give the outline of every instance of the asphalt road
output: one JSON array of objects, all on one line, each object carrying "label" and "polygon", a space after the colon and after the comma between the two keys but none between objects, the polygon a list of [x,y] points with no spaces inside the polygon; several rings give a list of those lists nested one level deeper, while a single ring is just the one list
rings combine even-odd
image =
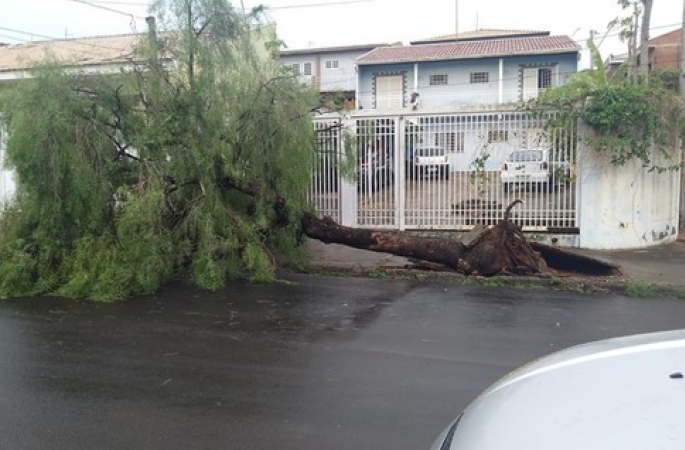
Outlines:
[{"label": "asphalt road", "polygon": [[240,284],[220,293],[208,294],[177,288],[158,296],[114,305],[102,305],[41,298],[0,302],[0,448],[4,450],[151,449],[318,449],[427,449],[441,429],[482,389],[518,365],[555,350],[585,341],[633,333],[685,327],[685,302],[659,299],[634,299],[537,291],[512,291],[364,279],[297,277],[298,283],[263,286]]}]

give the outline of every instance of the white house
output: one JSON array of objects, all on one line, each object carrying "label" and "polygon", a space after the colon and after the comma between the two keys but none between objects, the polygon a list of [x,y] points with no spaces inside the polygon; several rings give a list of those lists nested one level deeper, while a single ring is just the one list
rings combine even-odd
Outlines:
[{"label": "white house", "polygon": [[337,93],[342,93],[350,106],[354,106],[357,88],[357,74],[355,62],[359,57],[378,47],[386,46],[389,44],[367,44],[365,45],[357,45],[334,47],[301,49],[293,50],[284,50],[280,52],[280,62],[284,65],[291,67],[301,82],[314,86],[319,91],[324,94]]}]

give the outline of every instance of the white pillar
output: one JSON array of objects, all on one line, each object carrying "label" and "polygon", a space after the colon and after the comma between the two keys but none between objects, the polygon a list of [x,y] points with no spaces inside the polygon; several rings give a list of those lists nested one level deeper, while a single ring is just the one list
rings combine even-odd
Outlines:
[{"label": "white pillar", "polygon": [[[339,172],[340,182],[340,224],[344,226],[356,227],[358,222],[357,199],[357,184],[356,180],[342,177]],[[344,118],[342,122],[342,130],[354,130],[355,120],[350,118]],[[342,152],[340,158],[348,157],[344,153],[346,148],[345,133],[341,133],[341,146],[339,150]]]},{"label": "white pillar", "polygon": [[504,93],[503,90],[504,68],[504,62],[503,58],[499,58],[499,77],[498,82],[499,94],[498,92],[499,104],[500,104],[504,103],[503,98]]}]

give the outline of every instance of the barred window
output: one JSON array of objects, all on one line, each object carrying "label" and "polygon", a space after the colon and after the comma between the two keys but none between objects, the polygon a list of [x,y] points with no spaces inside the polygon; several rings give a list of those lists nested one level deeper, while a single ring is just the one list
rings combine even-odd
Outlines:
[{"label": "barred window", "polygon": [[544,89],[548,88],[552,86],[552,70],[549,68],[540,68],[538,74],[538,89]]},{"label": "barred window", "polygon": [[441,133],[437,133],[435,136],[435,145],[439,146],[443,148],[449,152],[462,153],[464,152],[464,146],[465,136],[464,132],[445,132]]},{"label": "barred window", "polygon": [[433,86],[434,85],[447,85],[448,83],[448,75],[446,74],[438,74],[434,75],[430,75],[429,80],[429,84]]},{"label": "barred window", "polygon": [[330,60],[326,61],[326,68],[329,69],[334,69],[339,67],[339,62],[336,60]]},{"label": "barred window", "polygon": [[304,75],[306,76],[310,76],[312,73],[312,63],[310,62],[306,62],[308,63],[304,63]]},{"label": "barred window", "polygon": [[299,76],[301,73],[300,68],[300,64],[298,63],[294,63],[291,65],[293,73],[295,76]]},{"label": "barred window", "polygon": [[487,72],[472,72],[470,75],[470,83],[474,84],[477,83],[488,83],[489,81],[489,73]]},{"label": "barred window", "polygon": [[488,143],[499,142],[504,142],[509,140],[508,131],[506,130],[492,130],[488,131]]}]

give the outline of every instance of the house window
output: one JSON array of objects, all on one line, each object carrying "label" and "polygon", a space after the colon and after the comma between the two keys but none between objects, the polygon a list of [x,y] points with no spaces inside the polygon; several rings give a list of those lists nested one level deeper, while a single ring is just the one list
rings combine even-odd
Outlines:
[{"label": "house window", "polygon": [[448,83],[448,75],[446,74],[438,74],[434,75],[430,75],[429,79],[429,83],[431,86],[438,85],[447,85]]},{"label": "house window", "polygon": [[310,62],[306,62],[308,63],[304,63],[303,68],[303,73],[305,76],[309,76],[312,75],[312,63]]},{"label": "house window", "polygon": [[488,83],[489,81],[489,73],[487,72],[473,72],[471,73],[470,74],[470,83],[474,84],[479,83]]},{"label": "house window", "polygon": [[506,130],[492,130],[488,131],[488,143],[501,142],[505,142],[509,140],[508,131]]},{"label": "house window", "polygon": [[464,132],[444,132],[442,133],[437,133],[435,136],[435,145],[439,146],[445,149],[449,152],[464,153],[464,145],[465,137]]},{"label": "house window", "polygon": [[552,68],[540,68],[538,74],[538,89],[544,89],[548,88],[552,86]]},{"label": "house window", "polygon": [[339,67],[339,63],[338,60],[329,60],[325,62],[327,70],[328,69],[335,69]]},{"label": "house window", "polygon": [[300,64],[298,63],[293,63],[291,66],[293,73],[295,76],[299,76],[301,72],[300,69]]}]

